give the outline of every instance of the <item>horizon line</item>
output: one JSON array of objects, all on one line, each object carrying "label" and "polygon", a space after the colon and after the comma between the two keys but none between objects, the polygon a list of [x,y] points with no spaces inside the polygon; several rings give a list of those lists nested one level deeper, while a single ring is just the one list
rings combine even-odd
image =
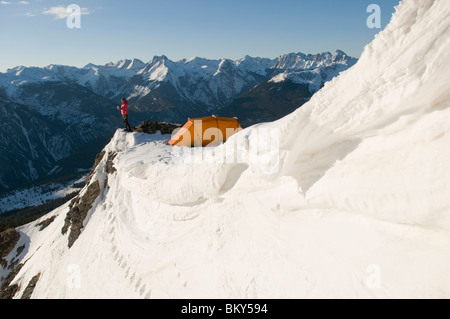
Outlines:
[{"label": "horizon line", "polygon": [[[256,59],[266,59],[275,60],[281,57],[292,54],[299,55],[301,54],[307,56],[314,56],[327,53],[334,54],[329,51],[324,51],[322,52],[313,53],[293,52],[285,53],[277,56],[273,58],[270,57],[254,56],[247,54],[240,58],[235,59],[231,58],[208,58],[197,56],[192,56],[188,58],[184,58],[177,60],[169,58],[165,54],[159,55],[154,55],[150,61],[146,62],[139,58],[128,58],[120,59],[115,61],[110,61],[103,64],[98,64],[91,62],[89,62],[81,66],[72,65],[66,64],[49,64],[41,66],[33,65],[16,65],[16,66],[4,69],[0,68],[0,73],[7,73],[17,68],[46,68],[52,66],[59,66],[79,68],[85,68],[89,65],[98,66],[106,66],[109,64],[114,64],[125,61],[129,61],[138,60],[146,64],[150,63],[157,58],[165,58],[173,62],[178,63],[184,61],[190,61],[196,58],[199,58],[211,61],[224,61],[222,60],[238,61],[244,59],[248,57]],[[358,57],[354,57],[348,54],[344,51],[340,49],[336,49],[334,53],[342,52],[350,58],[359,59]]]}]

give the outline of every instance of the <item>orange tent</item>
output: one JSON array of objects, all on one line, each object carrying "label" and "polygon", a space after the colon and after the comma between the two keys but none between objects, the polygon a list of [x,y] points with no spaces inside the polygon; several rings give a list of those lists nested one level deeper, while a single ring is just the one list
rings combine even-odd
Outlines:
[{"label": "orange tent", "polygon": [[242,129],[242,128],[237,119],[238,118],[230,118],[212,116],[193,119],[189,119],[187,123],[180,129],[176,133],[169,142],[170,145],[177,146],[216,146],[226,141],[230,137]]}]

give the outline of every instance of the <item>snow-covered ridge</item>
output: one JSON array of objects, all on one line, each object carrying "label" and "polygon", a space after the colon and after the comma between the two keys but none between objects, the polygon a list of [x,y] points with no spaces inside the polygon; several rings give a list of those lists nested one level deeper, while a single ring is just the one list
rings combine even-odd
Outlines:
[{"label": "snow-covered ridge", "polygon": [[245,56],[244,58],[236,60],[222,59],[218,60],[195,57],[180,60],[176,62],[172,61],[165,56],[156,56],[146,63],[138,59],[129,60],[127,59],[108,63],[104,65],[97,65],[90,63],[82,68],[60,65],[50,65],[44,68],[19,66],[9,69],[5,72],[0,72],[0,74],[18,78],[21,77],[33,80],[41,79],[52,74],[59,76],[75,79],[79,78],[83,74],[87,74],[86,70],[100,70],[115,76],[124,77],[129,77],[130,71],[134,71],[139,74],[145,73],[149,73],[152,66],[161,62],[166,62],[174,64],[180,70],[190,70],[197,72],[209,68],[213,68],[217,71],[220,65],[225,61],[229,61],[238,67],[245,71],[262,72],[272,69],[289,69],[302,70],[337,64],[353,65],[357,60],[347,55],[342,50],[337,50],[334,54],[327,52],[316,54],[292,53],[286,54],[274,59]]},{"label": "snow-covered ridge", "polygon": [[[7,284],[16,289],[13,297],[20,298],[34,278],[39,278],[30,297],[37,298],[392,298],[450,298],[450,253],[450,182],[450,74],[447,70],[450,63],[450,2],[446,0],[403,0],[390,24],[366,49],[358,64],[329,83],[299,110],[278,121],[251,127],[233,136],[221,147],[183,151],[164,144],[168,137],[116,132],[80,197],[95,183],[99,184],[98,193],[83,223],[80,235],[69,249],[68,234],[60,234],[70,208],[64,205],[37,222],[18,228],[20,239],[5,259],[10,264],[17,260],[24,264]],[[260,132],[267,130],[279,134],[278,148],[266,148]],[[277,157],[275,170],[268,172],[257,158]],[[43,231],[38,226],[48,218],[54,219]],[[6,275],[11,270],[1,269],[0,276]]]}]

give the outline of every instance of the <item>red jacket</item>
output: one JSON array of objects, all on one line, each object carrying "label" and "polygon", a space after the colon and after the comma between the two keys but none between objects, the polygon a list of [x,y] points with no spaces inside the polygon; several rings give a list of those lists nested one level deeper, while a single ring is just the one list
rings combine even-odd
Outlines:
[{"label": "red jacket", "polygon": [[128,101],[124,102],[121,106],[120,111],[121,109],[121,114],[124,115],[128,115]]}]

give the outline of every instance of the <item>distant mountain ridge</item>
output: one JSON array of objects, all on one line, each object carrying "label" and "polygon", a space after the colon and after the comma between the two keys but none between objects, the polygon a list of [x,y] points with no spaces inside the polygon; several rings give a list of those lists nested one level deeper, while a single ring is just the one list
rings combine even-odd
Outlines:
[{"label": "distant mountain ridge", "polygon": [[235,98],[262,82],[277,83],[287,81],[291,81],[299,85],[305,85],[313,93],[320,89],[321,85],[355,64],[357,60],[338,50],[334,54],[327,52],[314,55],[299,53],[289,53],[275,59],[246,57],[238,60],[223,59],[214,60],[195,57],[174,62],[165,56],[156,56],[147,63],[137,59],[120,61],[103,65],[89,64],[82,68],[58,65],[50,65],[44,68],[17,67],[0,74],[0,85],[11,100],[20,102],[21,88],[32,83],[59,82],[63,81],[76,83],[108,99],[116,100],[122,97],[128,97],[135,112],[150,113],[158,120],[176,121],[180,117],[185,118],[188,113],[216,112],[232,103]]}]

